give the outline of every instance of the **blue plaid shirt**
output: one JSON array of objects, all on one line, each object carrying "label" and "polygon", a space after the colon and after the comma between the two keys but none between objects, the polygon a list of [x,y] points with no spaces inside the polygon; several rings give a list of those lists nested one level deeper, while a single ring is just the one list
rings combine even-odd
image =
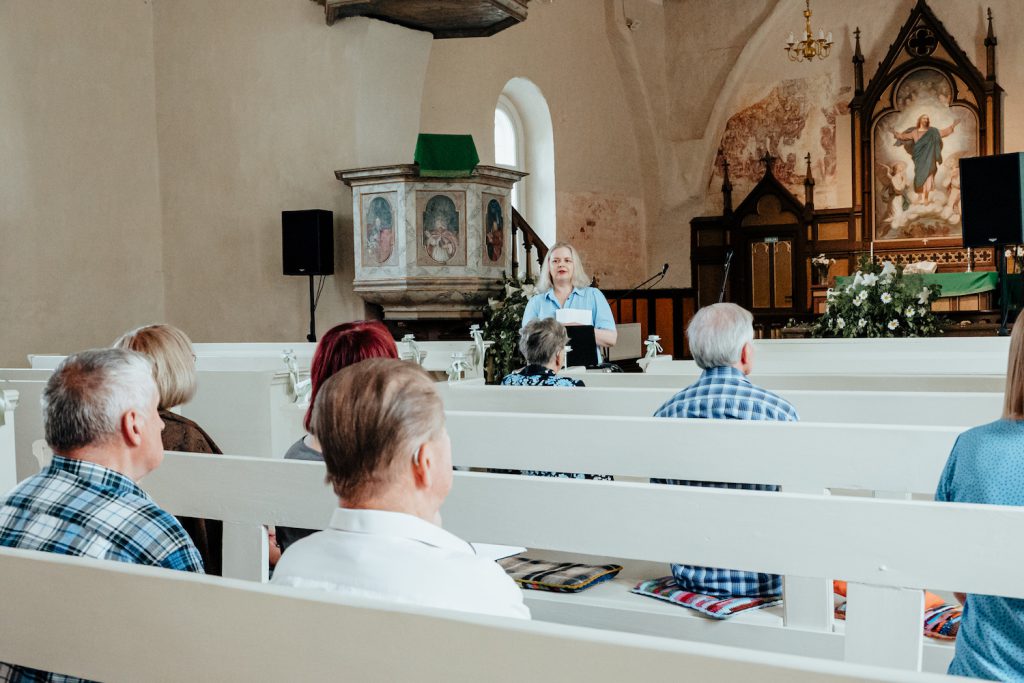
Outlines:
[{"label": "blue plaid shirt", "polygon": [[[715,367],[704,371],[698,380],[672,397],[656,411],[655,417],[699,418],[753,420],[798,421],[798,416],[794,406],[775,394],[756,386],[739,370],[731,367]],[[777,596],[781,594],[781,577],[771,574],[673,564],[672,571],[680,589],[715,596]],[[651,482],[695,486],[767,491],[779,490],[775,485],[655,479]]]},{"label": "blue plaid shirt", "polygon": [[[126,476],[97,464],[55,455],[49,467],[18,485],[0,504],[0,546],[120,561],[204,573],[202,560],[193,543],[176,518],[157,506],[148,495]],[[0,663],[0,681],[77,681],[77,678]]]}]

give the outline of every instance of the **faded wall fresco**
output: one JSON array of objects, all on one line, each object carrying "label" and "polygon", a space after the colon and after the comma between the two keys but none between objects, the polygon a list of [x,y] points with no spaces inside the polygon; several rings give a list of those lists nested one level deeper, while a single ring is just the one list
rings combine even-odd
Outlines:
[{"label": "faded wall fresco", "polygon": [[639,198],[588,193],[559,193],[559,240],[569,241],[579,250],[588,274],[598,278],[600,287],[608,289],[630,288],[647,277],[643,270],[646,259],[643,202]]},{"label": "faded wall fresco", "polygon": [[[809,151],[812,159],[812,170],[816,183],[816,198],[836,191],[837,181],[836,118],[847,113],[851,90],[848,86],[838,87],[832,74],[819,77],[785,80],[771,88],[767,95],[744,106],[728,120],[720,144],[729,163],[734,205],[739,203],[763,176],[764,167],[760,160],[766,150],[776,157],[775,174],[798,198],[803,199],[803,182],[806,169],[805,156]],[[716,166],[707,190],[707,206],[721,208],[721,166]]]}]

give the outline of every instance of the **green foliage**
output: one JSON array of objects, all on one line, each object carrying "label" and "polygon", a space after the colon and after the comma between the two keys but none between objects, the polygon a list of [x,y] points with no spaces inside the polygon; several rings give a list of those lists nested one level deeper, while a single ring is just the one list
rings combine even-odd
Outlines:
[{"label": "green foliage", "polygon": [[534,292],[534,285],[529,281],[522,283],[507,276],[503,278],[504,292],[496,299],[490,299],[484,310],[483,336],[485,340],[494,342],[487,353],[488,363],[488,381],[492,383],[500,381],[505,375],[525,365],[525,360],[519,351],[520,330],[527,301]]},{"label": "green foliage", "polygon": [[903,275],[902,270],[887,262],[884,267],[869,262],[863,257],[860,266],[851,283],[839,289],[829,290],[825,313],[811,325],[811,334],[815,337],[901,337],[934,336],[941,334],[945,323],[931,311],[931,303],[939,297],[940,285],[924,285],[922,277],[913,275]]}]

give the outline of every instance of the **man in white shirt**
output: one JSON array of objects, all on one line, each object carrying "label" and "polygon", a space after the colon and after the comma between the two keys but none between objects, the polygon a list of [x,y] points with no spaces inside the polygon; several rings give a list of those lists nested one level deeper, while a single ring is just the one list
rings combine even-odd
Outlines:
[{"label": "man in white shirt", "polygon": [[495,562],[477,556],[471,545],[441,528],[440,509],[452,485],[451,443],[444,425],[443,404],[430,379],[418,366],[394,359],[374,358],[350,366],[333,375],[319,390],[311,421],[312,432],[321,444],[329,482],[338,496],[340,508],[334,512],[329,527],[291,545],[276,566],[272,583],[304,588],[314,588],[407,604],[529,619],[520,589]]}]

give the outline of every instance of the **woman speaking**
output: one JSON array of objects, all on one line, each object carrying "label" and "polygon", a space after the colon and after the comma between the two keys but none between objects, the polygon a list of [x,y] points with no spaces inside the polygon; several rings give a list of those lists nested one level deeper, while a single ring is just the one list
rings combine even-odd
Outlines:
[{"label": "woman speaking", "polygon": [[[582,324],[593,325],[597,346],[606,348],[614,346],[618,337],[611,309],[604,295],[596,288],[590,286],[590,278],[586,273],[577,250],[569,243],[557,242],[548,252],[542,264],[536,294],[527,302],[522,323],[523,328],[534,319],[555,318],[567,325]],[[558,313],[561,311],[580,311],[584,313]],[[600,351],[596,362],[601,363]]]}]

